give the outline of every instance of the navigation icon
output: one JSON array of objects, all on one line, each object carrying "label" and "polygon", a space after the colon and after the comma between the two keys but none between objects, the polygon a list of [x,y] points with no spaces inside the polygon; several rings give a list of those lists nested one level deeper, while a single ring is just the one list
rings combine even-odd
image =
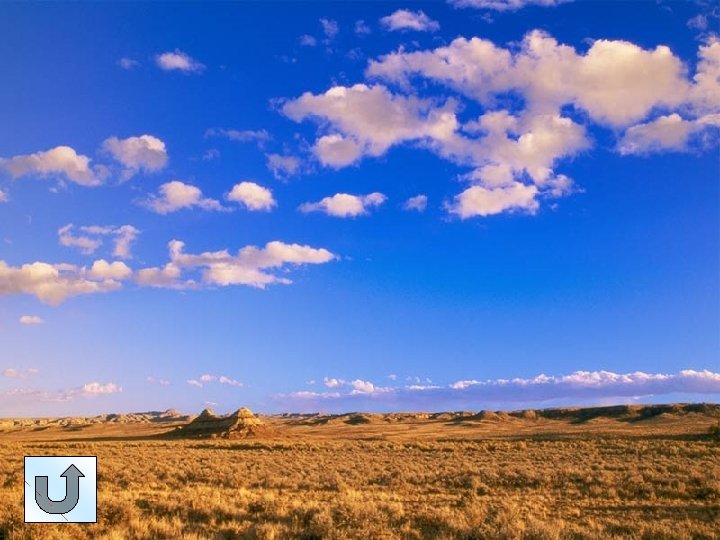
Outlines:
[{"label": "navigation icon", "polygon": [[97,458],[92,456],[25,456],[25,522],[69,522],[73,523],[96,522],[97,510]]}]

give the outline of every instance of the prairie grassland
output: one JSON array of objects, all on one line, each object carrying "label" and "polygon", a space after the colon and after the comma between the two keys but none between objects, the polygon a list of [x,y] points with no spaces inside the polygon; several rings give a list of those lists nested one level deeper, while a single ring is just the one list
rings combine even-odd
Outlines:
[{"label": "prairie grassland", "polygon": [[[290,538],[485,539],[720,539],[720,445],[708,436],[664,434],[656,427],[634,426],[634,436],[609,432],[582,436],[569,427],[572,436],[549,432],[470,439],[436,431],[436,436],[381,438],[369,427],[359,426],[356,437],[323,435],[296,435],[297,426],[268,440],[155,440],[36,440],[6,436],[0,439],[0,529],[8,540],[89,538],[120,539]],[[98,455],[98,524],[23,524],[23,455]],[[709,423],[702,423],[706,435]]]}]

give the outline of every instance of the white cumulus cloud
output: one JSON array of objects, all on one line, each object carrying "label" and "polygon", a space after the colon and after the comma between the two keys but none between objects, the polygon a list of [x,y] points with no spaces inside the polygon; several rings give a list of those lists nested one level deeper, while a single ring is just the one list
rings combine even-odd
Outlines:
[{"label": "white cumulus cloud", "polygon": [[135,281],[140,285],[149,287],[164,288],[181,288],[187,285],[180,281],[181,275],[181,269],[172,263],[169,263],[162,267],[154,267],[142,268],[135,273]]},{"label": "white cumulus cloud", "polygon": [[[185,252],[185,243],[176,239],[169,243],[170,261],[165,267],[144,268],[136,272],[135,277],[139,284],[148,286],[172,288],[211,286],[245,285],[262,289],[272,284],[288,284],[293,283],[289,278],[272,273],[271,269],[286,270],[290,267],[311,264],[324,264],[336,259],[335,255],[326,249],[297,244],[289,244],[278,241],[268,242],[264,247],[246,246],[233,255],[227,250],[190,254]],[[194,271],[200,272],[199,280],[194,279],[183,281],[182,274]]]},{"label": "white cumulus cloud", "polygon": [[83,385],[75,394],[88,397],[99,395],[117,393],[122,391],[122,388],[118,385],[114,383],[105,383],[91,382]]},{"label": "white cumulus cloud", "polygon": [[243,181],[233,186],[230,192],[226,195],[227,200],[239,203],[245,206],[248,210],[255,211],[266,211],[270,210],[277,205],[270,190],[251,181]]},{"label": "white cumulus cloud", "polygon": [[140,171],[155,172],[165,167],[168,159],[165,143],[158,138],[151,135],[144,134],[139,136],[134,136],[123,139],[112,137],[105,140],[102,148],[125,167],[123,175],[126,179]]},{"label": "white cumulus cloud", "polygon": [[368,214],[370,209],[382,205],[388,198],[382,193],[375,192],[365,195],[355,195],[343,193],[339,193],[332,196],[326,197],[317,202],[311,202],[302,204],[299,208],[301,212],[305,213],[314,212],[322,212],[335,217],[353,217]]},{"label": "white cumulus cloud", "polygon": [[482,38],[457,38],[449,45],[426,51],[392,53],[370,63],[367,70],[369,76],[404,83],[414,74],[439,82],[483,103],[490,103],[493,96],[515,90],[521,92],[528,101],[528,110],[555,113],[562,104],[574,104],[587,111],[595,121],[615,126],[627,125],[642,119],[655,107],[680,105],[687,97],[689,86],[682,61],[666,46],[660,45],[653,49],[644,49],[630,42],[618,40],[596,40],[585,54],[579,54],[573,47],[559,43],[549,34],[536,30],[525,35],[519,49],[506,49]]},{"label": "white cumulus cloud", "polygon": [[95,261],[91,267],[87,275],[91,278],[97,280],[112,280],[121,281],[129,279],[132,275],[132,271],[124,262],[116,261],[110,263],[103,259]]},{"label": "white cumulus cloud", "polygon": [[0,158],[0,168],[8,172],[13,179],[24,177],[50,177],[54,176],[80,185],[91,186],[99,185],[107,176],[107,172],[102,166],[92,167],[90,158],[77,153],[74,149],[68,146],[58,146],[49,150],[23,155],[18,155],[8,158]]},{"label": "white cumulus cloud", "polygon": [[222,206],[217,200],[204,197],[200,188],[183,182],[178,180],[174,180],[163,184],[159,188],[159,193],[141,201],[140,204],[159,214],[166,214],[189,208],[196,207],[206,210],[224,210]]},{"label": "white cumulus cloud", "polygon": [[176,49],[175,51],[166,52],[156,55],[155,60],[158,67],[163,70],[168,71],[179,71],[187,74],[198,73],[202,72],[206,67],[201,63],[180,50]]},{"label": "white cumulus cloud", "polygon": [[[622,134],[616,148],[623,154],[714,147],[718,143],[717,126],[720,109],[720,40],[708,37],[698,48],[698,65],[691,79],[682,60],[663,44],[648,49],[624,40],[597,39],[582,51],[560,42],[543,31],[528,31],[520,43],[502,47],[487,39],[459,37],[447,45],[433,49],[409,51],[402,49],[369,62],[365,75],[372,82],[332,87],[323,93],[306,93],[283,103],[282,112],[297,123],[311,118],[317,125],[316,137],[310,148],[318,162],[327,167],[340,168],[356,164],[363,158],[382,156],[395,146],[403,144],[431,150],[442,158],[469,170],[460,177],[471,184],[445,208],[461,217],[482,216],[520,210],[533,215],[540,207],[540,202],[577,192],[573,179],[557,170],[561,163],[593,148],[587,127],[595,124],[607,126]],[[483,112],[478,116],[466,118],[466,100],[477,102]],[[446,90],[423,99],[428,81]],[[527,2],[509,2],[497,9],[517,9]],[[565,112],[569,106],[584,113],[572,117]],[[519,107],[508,108],[507,99],[519,99]]]},{"label": "white cumulus cloud", "polygon": [[694,120],[686,120],[676,113],[671,114],[659,117],[649,122],[636,125],[627,129],[618,143],[618,150],[620,154],[646,154],[667,151],[689,151],[689,142],[692,136],[710,129],[716,132],[720,126],[720,114],[709,114]]},{"label": "white cumulus cloud", "polygon": [[481,186],[472,186],[455,197],[453,202],[448,205],[448,210],[464,219],[476,216],[487,216],[501,213],[508,210],[523,210],[533,214],[540,205],[535,199],[537,188],[514,181],[511,185],[489,189]]},{"label": "white cumulus cloud", "polygon": [[404,30],[410,30],[426,32],[434,32],[440,29],[439,23],[433,20],[422,11],[414,11],[403,9],[399,9],[391,14],[380,19],[381,24],[391,31]]},{"label": "white cumulus cloud", "polygon": [[443,107],[438,105],[432,100],[425,100],[410,96],[393,95],[388,89],[380,85],[371,86],[357,84],[351,87],[336,86],[319,95],[308,93],[285,103],[282,109],[283,113],[296,122],[310,117],[330,123],[336,131],[316,141],[315,154],[324,165],[339,166],[348,165],[362,156],[381,156],[392,146],[402,142],[426,138],[441,138],[458,128],[454,113],[454,103],[450,102]]},{"label": "white cumulus cloud", "polygon": [[103,273],[104,265],[94,266],[95,270],[70,264],[52,264],[44,262],[37,262],[15,266],[8,265],[5,261],[0,260],[0,295],[19,294],[30,294],[35,296],[41,301],[55,306],[72,296],[113,291],[122,288],[121,281],[127,277],[126,273],[118,272],[117,266],[107,275]]},{"label": "white cumulus cloud", "polygon": [[366,394],[375,392],[376,387],[372,382],[359,379],[354,380],[349,384],[353,387],[353,393],[361,393]]},{"label": "white cumulus cloud", "polygon": [[333,388],[335,388],[343,386],[346,384],[346,380],[341,379],[325,377],[324,376],[323,383],[326,387]]}]

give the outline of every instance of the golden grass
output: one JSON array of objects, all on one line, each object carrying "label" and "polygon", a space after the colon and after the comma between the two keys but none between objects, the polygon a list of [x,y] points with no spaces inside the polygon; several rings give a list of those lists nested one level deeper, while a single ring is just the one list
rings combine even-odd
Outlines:
[{"label": "golden grass", "polygon": [[[720,445],[707,434],[715,420],[694,424],[696,436],[660,430],[655,424],[622,426],[623,433],[589,431],[586,435],[569,425],[529,433],[517,425],[516,433],[470,438],[479,430],[436,424],[434,436],[399,430],[394,437],[381,438],[374,424],[325,428],[325,432],[308,433],[308,426],[289,425],[282,437],[264,440],[32,440],[32,430],[16,440],[7,433],[0,441],[0,501],[0,529],[8,540],[89,538],[120,539],[290,538],[465,539],[720,539]],[[98,524],[23,524],[23,455],[98,455]],[[60,437],[60,432],[46,436],[50,439]]]}]

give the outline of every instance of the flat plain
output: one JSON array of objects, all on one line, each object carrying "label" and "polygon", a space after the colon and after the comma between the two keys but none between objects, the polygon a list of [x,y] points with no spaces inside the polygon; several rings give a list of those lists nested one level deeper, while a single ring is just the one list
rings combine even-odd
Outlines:
[{"label": "flat plain", "polygon": [[[711,539],[720,538],[720,405],[697,404],[501,412],[473,412],[316,415],[293,414],[255,417],[245,409],[221,418],[209,412],[190,418],[173,411],[58,419],[9,419],[0,421],[0,539],[212,539],[218,538],[305,539],[383,538],[392,539]],[[98,455],[98,522],[94,524],[24,524],[23,519],[23,459],[25,455]]]}]

